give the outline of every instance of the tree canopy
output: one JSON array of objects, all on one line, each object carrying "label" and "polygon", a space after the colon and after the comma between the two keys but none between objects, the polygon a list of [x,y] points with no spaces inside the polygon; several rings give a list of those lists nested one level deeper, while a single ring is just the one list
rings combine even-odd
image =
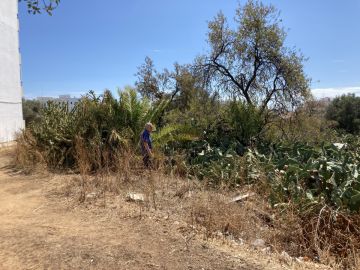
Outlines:
[{"label": "tree canopy", "polygon": [[193,65],[190,64],[186,65],[182,65],[175,63],[172,70],[165,69],[162,71],[157,71],[151,58],[146,57],[144,63],[139,67],[136,74],[137,80],[135,84],[138,92],[144,97],[145,97],[152,101],[158,101],[165,97],[170,97],[177,105],[183,109],[190,106],[189,105],[191,98],[198,94],[204,94],[204,90],[202,87],[201,79],[194,71]]},{"label": "tree canopy", "polygon": [[258,1],[251,1],[239,7],[234,20],[237,25],[235,29],[230,28],[226,17],[220,12],[209,24],[208,41],[210,48],[209,53],[198,60],[208,80],[208,85],[214,86],[216,90],[228,94],[234,98],[244,100],[247,104],[259,107],[262,113],[270,106],[272,110],[283,111],[298,105],[309,95],[309,80],[304,73],[303,68],[304,57],[298,51],[285,47],[286,32],[281,26],[278,12],[273,5],[265,5]]},{"label": "tree canopy", "polygon": [[339,128],[344,130],[350,133],[356,133],[360,132],[360,97],[356,97],[353,93],[348,95],[345,95],[335,98],[331,103],[327,109],[326,113],[326,117],[328,120],[332,120],[337,122]]}]

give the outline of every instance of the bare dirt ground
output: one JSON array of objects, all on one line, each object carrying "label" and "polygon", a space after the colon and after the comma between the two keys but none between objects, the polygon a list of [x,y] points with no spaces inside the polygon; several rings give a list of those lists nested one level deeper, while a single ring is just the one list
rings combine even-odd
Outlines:
[{"label": "bare dirt ground", "polygon": [[160,209],[148,209],[124,200],[122,195],[106,200],[98,199],[96,203],[80,204],[69,195],[64,195],[64,187],[73,176],[65,176],[61,177],[52,175],[42,176],[35,175],[29,176],[16,173],[7,166],[11,157],[11,152],[0,149],[0,269],[142,269],[315,269],[323,269],[321,265],[309,264],[285,264],[277,257],[243,247],[231,245],[225,241],[210,240],[198,235],[191,235],[185,221],[176,219]]}]

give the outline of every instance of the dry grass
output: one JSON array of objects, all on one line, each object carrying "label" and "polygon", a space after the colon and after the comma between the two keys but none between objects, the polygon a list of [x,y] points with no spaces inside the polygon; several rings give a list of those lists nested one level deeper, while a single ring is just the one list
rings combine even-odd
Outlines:
[{"label": "dry grass", "polygon": [[258,238],[264,238],[265,234],[263,233],[268,225],[265,220],[262,219],[262,214],[263,210],[259,210],[259,206],[264,207],[263,203],[259,203],[253,198],[252,200],[241,203],[229,203],[229,198],[223,195],[210,192],[205,192],[194,199],[192,203],[190,215],[192,223],[203,226],[206,230],[207,238],[221,233],[223,235],[231,235],[246,241],[252,241]]},{"label": "dry grass", "polygon": [[[77,198],[77,202],[86,203],[95,199],[101,202],[101,206],[106,206],[107,196],[120,195],[125,197],[128,192],[136,192],[144,194],[146,199],[139,209],[151,209],[163,211],[169,215],[181,220],[185,220],[204,235],[206,239],[217,237],[229,237],[239,242],[245,242],[250,244],[256,239],[263,239],[272,252],[280,253],[284,250],[294,257],[304,257],[339,268],[354,269],[359,269],[360,227],[360,215],[348,215],[333,212],[330,208],[325,208],[316,214],[299,215],[298,209],[289,205],[283,209],[273,209],[269,207],[266,182],[260,182],[256,185],[236,190],[230,189],[225,184],[222,188],[212,189],[204,182],[185,179],[183,167],[176,167],[166,171],[162,166],[163,162],[161,156],[155,164],[156,171],[149,171],[144,169],[141,158],[137,156],[127,148],[122,148],[114,155],[110,155],[105,151],[95,148],[89,151],[79,137],[75,142],[76,159],[79,175],[69,180],[63,191],[67,196]],[[37,151],[29,134],[23,134],[16,149],[16,163],[26,172],[30,172],[37,168],[46,169],[45,163],[41,153]],[[253,191],[256,195],[240,203],[229,203],[230,198],[237,194],[244,194]],[[94,166],[100,168],[94,174]]]},{"label": "dry grass", "polygon": [[360,214],[351,214],[335,211],[326,205],[319,211],[318,215],[305,216],[302,220],[302,231],[303,237],[307,243],[312,249],[308,251],[310,256],[317,256],[320,261],[329,264],[339,264],[348,269],[359,269],[360,267],[359,263],[357,259],[360,253]]},{"label": "dry grass", "polygon": [[[229,203],[230,195],[225,192],[217,192],[209,190],[201,183],[190,182],[154,173],[134,176],[128,181],[117,182],[119,178],[115,175],[109,176],[90,176],[85,183],[80,175],[71,177],[61,191],[76,204],[80,202],[88,207],[94,204],[105,209],[111,200],[116,197],[125,198],[128,192],[143,193],[146,200],[138,205],[138,216],[141,220],[143,215],[157,211],[174,220],[185,221],[189,226],[184,232],[186,244],[195,236],[199,236],[208,242],[214,239],[230,240],[240,244],[244,243],[251,247],[254,240],[261,239],[265,241],[267,249],[261,248],[265,253],[281,254],[284,250],[292,257],[303,257],[309,260],[329,265],[335,269],[359,269],[359,252],[357,238],[355,234],[345,239],[350,234],[344,229],[338,228],[332,235],[323,228],[317,228],[318,236],[315,235],[316,223],[314,218],[313,223],[307,223],[294,213],[280,213],[268,208],[267,202],[257,195],[242,203]],[[339,246],[343,250],[343,254],[336,253]],[[343,245],[347,245],[348,249],[344,250]],[[306,232],[305,228],[314,230]],[[339,234],[342,238],[343,242],[339,240]]]},{"label": "dry grass", "polygon": [[[256,195],[241,203],[230,203],[229,200],[238,193],[231,193],[227,190],[211,190],[203,183],[195,181],[188,181],[181,178],[172,177],[156,172],[150,172],[134,175],[127,181],[117,182],[120,188],[104,191],[104,187],[116,182],[119,176],[114,174],[103,178],[94,175],[89,177],[86,187],[84,204],[88,210],[95,206],[106,209],[107,205],[113,205],[112,200],[119,200],[114,198],[125,198],[127,193],[131,192],[144,194],[145,202],[138,203],[137,216],[141,221],[154,214],[165,219],[174,220],[186,225],[181,228],[185,245],[188,246],[195,238],[199,238],[206,242],[221,241],[224,245],[235,243],[252,247],[251,243],[258,238],[264,239],[268,248],[257,250],[262,254],[280,254],[284,249],[284,239],[279,237],[281,229],[276,228],[273,211],[260,196]],[[77,176],[67,183],[63,190],[70,198],[75,198],[74,203],[77,204],[77,199],[82,192],[81,176]],[[242,194],[251,191],[249,189],[237,191]]]},{"label": "dry grass", "polygon": [[14,159],[13,163],[14,167],[22,171],[27,174],[37,172],[41,172],[46,171],[47,167],[43,154],[39,150],[37,146],[37,142],[30,132],[27,130],[17,136],[17,142],[15,148],[14,146],[15,152]]}]

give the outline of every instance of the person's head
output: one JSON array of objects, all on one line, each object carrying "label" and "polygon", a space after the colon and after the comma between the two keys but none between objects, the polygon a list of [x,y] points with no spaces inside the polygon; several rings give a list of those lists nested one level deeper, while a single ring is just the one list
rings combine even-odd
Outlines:
[{"label": "person's head", "polygon": [[152,123],[150,122],[149,122],[145,124],[145,129],[149,132],[151,133],[154,129],[154,127]]}]

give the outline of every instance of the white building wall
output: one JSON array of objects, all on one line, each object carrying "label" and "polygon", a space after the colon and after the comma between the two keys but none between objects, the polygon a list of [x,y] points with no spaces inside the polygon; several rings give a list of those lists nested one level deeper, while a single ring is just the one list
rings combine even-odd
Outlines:
[{"label": "white building wall", "polygon": [[0,0],[0,143],[14,140],[14,134],[24,128],[24,124],[22,110],[22,91],[20,73],[19,33],[18,10],[18,0]]}]

